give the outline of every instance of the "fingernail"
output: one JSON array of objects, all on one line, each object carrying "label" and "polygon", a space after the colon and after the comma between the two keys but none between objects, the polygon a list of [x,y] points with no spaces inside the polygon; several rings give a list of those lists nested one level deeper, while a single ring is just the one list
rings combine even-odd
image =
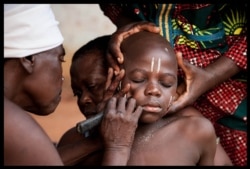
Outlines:
[{"label": "fingernail", "polygon": [[115,69],[114,73],[117,77],[118,73],[119,75],[119,71],[116,71]]},{"label": "fingernail", "polygon": [[122,58],[117,58],[118,62],[121,63],[122,63]]}]

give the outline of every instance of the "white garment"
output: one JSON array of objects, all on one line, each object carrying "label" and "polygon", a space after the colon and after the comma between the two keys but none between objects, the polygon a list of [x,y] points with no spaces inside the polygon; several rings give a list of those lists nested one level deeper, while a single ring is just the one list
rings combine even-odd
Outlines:
[{"label": "white garment", "polygon": [[49,4],[4,4],[4,58],[19,58],[24,57],[41,52],[57,47],[63,43],[63,37],[58,27],[59,22],[55,20],[54,14]]}]

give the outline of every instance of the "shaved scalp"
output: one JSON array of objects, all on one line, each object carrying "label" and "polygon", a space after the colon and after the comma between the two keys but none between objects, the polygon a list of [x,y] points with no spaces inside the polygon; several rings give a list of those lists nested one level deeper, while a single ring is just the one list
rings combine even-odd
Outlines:
[{"label": "shaved scalp", "polygon": [[130,36],[123,41],[121,45],[121,51],[125,54],[124,56],[128,57],[132,55],[126,55],[126,51],[142,50],[141,49],[141,48],[151,46],[149,47],[156,48],[164,48],[165,51],[169,53],[168,57],[169,56],[177,58],[176,57],[176,56],[173,48],[169,42],[163,37],[160,34],[148,32],[146,31],[141,31]]}]

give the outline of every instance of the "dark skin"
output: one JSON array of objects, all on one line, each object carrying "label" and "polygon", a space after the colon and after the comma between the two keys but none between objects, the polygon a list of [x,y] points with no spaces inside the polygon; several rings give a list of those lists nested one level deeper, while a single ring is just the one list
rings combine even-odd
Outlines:
[{"label": "dark skin", "polygon": [[[114,95],[117,97],[124,95],[129,89],[129,85],[125,86],[119,93],[115,93],[117,87],[120,81],[124,75],[124,70],[121,70],[120,74],[113,79],[113,69],[108,67],[104,64],[102,60],[105,56],[99,51],[97,50],[93,52],[89,52],[83,57],[85,58],[80,58],[72,62],[70,69],[71,81],[71,86],[74,94],[77,98],[77,103],[82,113],[88,118],[96,114],[96,112],[100,112],[104,107],[106,101]],[[80,74],[78,72],[86,72]]]},{"label": "dark skin", "polygon": [[[59,103],[61,96],[60,96],[62,88],[62,70],[61,63],[63,60],[64,54],[64,50],[62,46],[59,46],[53,49],[33,55],[27,58],[13,59],[7,60],[4,64],[4,165],[61,165],[63,164],[57,151],[47,135],[40,126],[26,111],[39,115],[47,115],[53,112]],[[43,92],[45,87],[47,92]],[[41,84],[45,84],[42,87]]]},{"label": "dark skin", "polygon": [[[41,127],[26,111],[39,115],[49,115],[55,110],[60,101],[62,86],[62,69],[61,62],[63,62],[64,50],[62,45],[53,49],[22,58],[10,59],[4,59],[4,165],[63,165],[63,161],[72,161],[72,159],[76,159],[91,151],[96,149],[96,144],[92,147],[90,146],[86,147],[85,146],[85,142],[79,142],[62,147],[57,150],[48,136]],[[113,85],[110,81],[106,84],[109,86],[104,99],[108,100],[113,93],[117,85]],[[113,151],[114,156],[123,155],[123,150],[121,154],[117,148],[117,151]],[[80,154],[72,154],[72,152],[78,152],[80,146],[84,148]],[[100,105],[100,109],[105,106],[105,102]],[[110,74],[113,74],[112,69]],[[147,31],[148,27],[145,28]],[[122,75],[122,73],[117,76]]]},{"label": "dark skin", "polygon": [[[92,54],[86,54],[83,59],[78,59],[73,62],[70,69],[71,81],[71,85],[74,95],[77,96],[77,103],[81,112],[88,118],[92,116],[90,115],[96,114],[97,110],[97,106],[103,99],[104,94],[106,86],[106,75],[108,74],[107,70],[102,63],[98,56],[102,54],[100,52],[96,52]],[[79,72],[86,72],[84,73],[77,73]],[[92,66],[94,62],[95,66]],[[91,74],[93,76],[88,76]]]},{"label": "dark skin", "polygon": [[[57,149],[43,129],[26,111],[39,115],[47,115],[53,113],[53,112],[59,103],[61,96],[60,96],[62,88],[62,64],[64,56],[64,49],[62,45],[53,49],[36,54],[28,57],[13,59],[6,59],[4,65],[4,165],[20,165],[18,166],[37,165],[49,166],[56,165],[64,165],[64,161],[71,162],[87,155],[91,152],[95,151],[98,146],[101,147],[99,141],[91,140],[91,144],[87,141],[80,141],[65,145]],[[123,155],[123,151],[115,148],[111,155]],[[119,145],[119,140],[117,145],[110,143],[110,149]],[[108,89],[114,88],[110,81]],[[118,140],[122,139],[123,142],[123,137],[117,135]],[[139,110],[137,114],[141,114]],[[110,133],[111,137],[114,133]],[[130,126],[131,122],[127,125]],[[123,125],[121,122],[119,125]]]},{"label": "dark skin", "polygon": [[120,70],[120,68],[119,64],[122,64],[124,60],[123,54],[121,53],[120,46],[124,39],[135,33],[142,31],[147,31],[155,33],[159,33],[161,29],[154,24],[150,22],[132,22],[129,18],[121,16],[120,22],[120,26],[118,27],[117,31],[113,33],[111,38],[109,42],[109,47],[107,53],[107,57],[109,62],[111,66],[114,70],[115,75],[119,74]]},{"label": "dark skin", "polygon": [[[143,106],[144,110],[142,115],[140,118],[140,123],[135,138],[134,145],[132,148],[133,153],[131,155],[129,164],[152,165],[213,165],[213,162],[215,150],[215,145],[211,139],[215,139],[215,134],[211,123],[207,120],[200,116],[198,117],[185,115],[185,111],[188,114],[197,114],[196,110],[190,107],[172,115],[169,115],[169,108],[166,103],[171,103],[170,97],[175,94],[177,86],[177,63],[173,50],[160,35],[144,32],[135,34],[135,36],[130,38],[123,43],[121,48],[125,56],[124,67],[126,74],[123,83],[130,83],[131,87],[130,91],[131,97],[136,98],[137,104]],[[155,136],[146,141],[145,145],[141,145],[141,138],[151,132]],[[199,125],[201,130],[197,130],[197,134],[195,137],[190,133],[195,125]],[[163,128],[158,128],[160,124],[164,124]],[[183,156],[174,152],[182,152]],[[183,131],[181,126],[186,127]],[[183,145],[183,147],[179,147],[178,145]],[[153,153],[144,153],[148,151]],[[200,157],[196,155],[200,153]],[[154,102],[158,103],[156,106]],[[185,150],[181,148],[186,147]],[[159,143],[163,144],[158,146]]]},{"label": "dark skin", "polygon": [[[70,160],[71,156],[67,156],[73,152],[77,152],[79,146],[82,148],[80,156],[86,152],[93,151],[97,144],[86,147],[86,142],[79,142],[62,147],[57,151],[48,136],[40,126],[26,111],[39,115],[46,115],[52,113],[60,101],[60,96],[62,84],[62,71],[61,62],[63,62],[64,50],[61,45],[57,48],[34,55],[29,58],[11,59],[5,62],[4,69],[5,76],[4,83],[5,87],[4,102],[4,165],[63,165],[62,159]],[[44,92],[44,88],[50,92]],[[12,74],[14,70],[17,74]],[[27,101],[25,103],[21,102],[23,100]],[[79,153],[74,156],[78,157]],[[45,81],[46,83],[41,83]]]},{"label": "dark skin", "polygon": [[[73,92],[77,98],[77,103],[79,108],[85,117],[88,118],[96,114],[99,110],[111,96],[118,97],[123,95],[129,89],[129,85],[124,88],[123,90],[118,93],[114,94],[118,84],[124,75],[124,71],[121,71],[120,75],[118,76],[112,81],[113,73],[112,69],[108,69],[104,64],[102,60],[103,56],[102,52],[95,50],[96,51],[91,50],[91,52],[73,61],[70,69],[71,79],[71,84]],[[102,138],[99,134],[94,136],[90,138],[83,138],[85,137],[77,132],[75,126],[66,132],[64,134],[59,141],[58,146],[59,151],[64,148],[69,146],[73,146],[79,143],[83,143],[84,147],[79,147],[73,153],[66,155],[70,157],[61,156],[65,165],[74,165],[78,164],[87,165],[81,162],[88,158],[88,165],[95,165],[96,161],[91,162],[92,156],[95,156],[95,152],[103,150]],[[115,156],[116,157],[121,157],[111,162],[121,166],[125,160],[124,156],[128,153],[122,153],[128,151],[131,147],[124,147],[121,149],[118,145],[123,144],[122,139],[124,142],[124,135],[119,133],[115,134],[116,139],[121,141],[116,143],[116,148],[112,143],[105,147],[107,150],[112,149],[111,153],[107,152],[107,156],[111,156],[113,160]],[[136,118],[132,115],[133,119],[124,123],[124,118],[120,118],[109,124],[117,123],[113,126],[124,126],[122,127],[116,127],[119,128],[123,128],[128,133],[127,136],[129,136],[128,142],[132,142],[130,136],[134,134],[135,126],[140,115],[140,111],[138,111]],[[134,104],[127,106],[131,106],[131,111],[134,110]],[[101,155],[100,160],[98,164],[101,164],[102,157]],[[129,127],[131,129],[131,133],[128,132]],[[109,135],[111,134],[114,132],[109,132]],[[85,151],[81,150],[85,147]],[[80,72],[86,72],[84,73],[78,73]],[[109,164],[106,161],[105,164]],[[110,136],[105,136],[109,138]]]},{"label": "dark skin", "polygon": [[[193,104],[195,100],[207,91],[211,89],[217,85],[227,80],[231,77],[235,75],[240,72],[240,68],[233,61],[227,57],[221,56],[218,60],[203,69],[195,66],[184,60],[180,59],[180,63],[179,61],[178,64],[185,73],[185,80],[178,86],[177,91],[177,95],[174,102],[171,106],[169,111],[172,112],[178,111],[186,106]],[[114,68],[114,71],[118,73],[120,71],[119,64],[123,63],[124,59],[123,55],[120,50],[120,45],[124,39],[131,35],[140,31],[145,31],[147,26],[149,28],[146,30],[154,33],[160,33],[160,28],[151,23],[145,22],[135,22],[129,18],[122,15],[118,18],[119,22],[117,26],[117,31],[113,35],[113,37],[110,42],[110,49],[108,52],[108,58],[112,68]],[[176,56],[182,58],[182,54],[177,51]],[[113,42],[118,40],[119,41],[115,43]]]},{"label": "dark skin", "polygon": [[[7,60],[4,64],[4,95],[15,103],[19,105],[24,109],[38,115],[47,115],[53,112],[57,106],[61,98],[62,84],[62,71],[61,62],[63,62],[64,50],[62,46],[56,48],[47,52],[42,52],[32,56],[24,58],[16,59],[11,59]],[[44,88],[47,88],[47,93],[44,93]],[[48,69],[42,65],[48,65],[49,69]],[[39,84],[45,84],[38,88]],[[53,83],[53,86],[48,83]],[[40,59],[44,57],[45,59]],[[39,74],[39,76],[36,75]]]},{"label": "dark skin", "polygon": [[[204,69],[197,67],[182,59],[182,55],[179,51],[176,54],[178,60],[178,64],[185,74],[185,80],[178,86],[174,101],[170,107],[168,112],[172,113],[176,112],[189,105],[192,105],[197,98],[214,87],[225,81],[234,75],[240,72],[240,68],[230,59],[224,56],[222,56],[213,63],[209,65]],[[148,30],[155,33],[160,33],[155,25],[155,29],[152,28],[154,24],[147,24],[147,22],[136,22],[124,16],[120,16],[118,28],[110,42],[111,44],[112,51],[117,51],[115,52],[109,52],[107,56],[110,64],[114,68],[115,72],[119,72],[119,64],[123,63],[124,58],[119,47],[123,40],[128,37],[128,36],[143,30],[140,30],[140,24],[144,26],[148,25],[149,29]],[[215,161],[217,165],[232,165],[231,161],[219,143],[218,145]],[[119,42],[115,45],[113,41],[115,39],[119,39]],[[131,26],[133,26],[135,25],[137,26],[136,30],[135,28],[131,29]]]},{"label": "dark skin", "polygon": [[[192,116],[198,112],[192,108],[188,108],[179,112],[178,116],[170,115],[162,120],[162,118],[168,111],[169,106],[166,102],[170,103],[170,96],[175,94],[177,83],[177,63],[172,52],[167,58],[165,52],[162,47],[166,44],[161,40],[157,40],[159,36],[154,39],[160,48],[152,49],[147,46],[153,44],[144,44],[145,40],[142,38],[136,45],[135,39],[128,40],[123,50],[130,51],[128,55],[130,62],[125,62],[124,67],[127,73],[125,76],[124,84],[130,83],[131,89],[127,95],[130,99],[128,101],[124,96],[118,99],[114,98],[110,99],[107,105],[105,113],[101,125],[101,133],[103,138],[107,138],[110,131],[113,133],[122,133],[125,142],[116,147],[110,148],[111,141],[103,140],[103,145],[105,152],[103,156],[102,151],[94,153],[83,159],[82,164],[87,165],[100,165],[101,158],[104,158],[107,163],[103,162],[102,165],[110,165],[108,164],[118,165],[122,164],[127,165],[212,165],[215,148],[215,134],[212,126],[210,122],[201,116]],[[130,131],[128,127],[123,134],[122,128],[114,128],[102,127],[108,125],[113,122],[121,123],[116,119],[122,119],[123,118],[129,119],[120,121],[126,123],[130,122],[129,118],[134,119],[137,129],[135,135],[129,135],[133,138],[128,138]],[[136,120],[139,116],[133,113],[135,117],[130,118],[132,110],[130,104],[137,104],[144,109],[143,113],[140,117],[140,123],[137,124]],[[150,69],[151,59],[151,54],[157,58],[159,55],[162,60],[160,70],[157,74],[155,66],[152,73]],[[179,151],[178,145],[187,145],[187,153],[180,157],[179,153],[173,153],[183,151],[181,147]],[[113,151],[117,149],[121,149],[124,155],[121,159],[121,153],[113,157]],[[198,128],[197,135],[189,135],[193,127]],[[138,79],[143,77],[148,79],[148,81],[139,85]],[[154,137],[147,137],[151,141],[142,140],[153,133]],[[152,106],[156,100],[158,107]],[[108,137],[116,143],[117,139]],[[141,53],[132,54],[135,51],[141,51]],[[137,78],[136,83],[130,78]],[[146,35],[142,34],[138,39]],[[151,53],[146,57],[145,53]],[[133,69],[135,68],[140,71],[137,72]],[[177,142],[171,139],[176,139],[177,136]],[[131,56],[137,55],[137,58]],[[160,84],[154,84],[160,81]],[[129,48],[129,44],[133,44]],[[164,87],[167,85],[172,87]],[[162,142],[158,140],[166,140]],[[162,126],[159,130],[159,125]],[[92,137],[87,138],[92,140]],[[167,149],[171,151],[164,151]],[[182,133],[180,135],[176,133]],[[200,157],[198,154],[202,154]],[[142,51],[138,49],[143,49]],[[144,158],[145,160],[140,160]]]},{"label": "dark skin", "polygon": [[[83,89],[87,89],[90,83],[88,82],[93,82],[98,77],[100,77],[100,75],[104,75],[106,77],[103,72],[105,72],[108,70],[103,70],[101,61],[97,59],[99,55],[97,55],[102,53],[97,51],[87,56],[86,55],[86,59],[79,59],[76,63],[72,62],[71,71],[72,84],[72,88],[74,92],[78,98],[78,105],[82,113],[86,115],[87,119],[88,117],[88,112],[84,112],[85,108],[85,106],[88,107],[92,107],[92,111],[89,112],[95,112],[93,111],[96,110],[96,103],[100,103],[101,97],[92,97],[95,96],[103,96],[98,93],[103,93],[103,90],[99,90],[100,86],[104,86],[104,79],[101,84],[99,79],[99,83],[91,83],[94,84],[100,84],[98,85],[93,85],[95,90],[90,90],[88,91]],[[75,141],[84,140],[82,136],[77,133],[75,127],[74,127],[64,134],[60,141],[58,145],[60,147],[64,145],[71,144],[73,141],[73,137]],[[226,157],[226,163],[219,163],[215,165],[222,165],[226,164],[227,165],[231,164],[231,163],[227,155],[225,155],[225,151],[221,146],[220,143],[217,147],[218,153],[219,153]],[[73,164],[77,164],[82,159],[77,158],[71,162],[67,162],[65,163],[69,165]],[[177,57],[178,61],[179,64],[183,62],[183,61],[181,57]],[[112,69],[110,69],[109,75],[109,79],[111,79],[112,75]],[[106,90],[112,95],[112,91],[114,91],[115,86],[114,85],[112,90]],[[96,144],[96,150],[100,149],[100,144]],[[79,72],[88,72],[87,75],[83,74],[79,74]],[[89,165],[95,164],[95,162],[93,163],[89,163]],[[81,158],[87,158],[82,155]],[[85,86],[83,82],[87,82]],[[88,102],[84,102],[84,100],[88,100]],[[96,63],[92,66],[91,63]],[[110,84],[111,80],[108,80],[109,82]],[[82,96],[78,94],[82,93],[82,95]],[[196,115],[200,115],[198,112]],[[83,68],[86,67],[87,69]],[[96,77],[94,76],[99,75]],[[86,95],[84,94],[83,93],[86,93]],[[115,38],[118,39],[120,38]],[[113,43],[116,44],[118,43]],[[92,74],[93,71],[93,76]]]}]

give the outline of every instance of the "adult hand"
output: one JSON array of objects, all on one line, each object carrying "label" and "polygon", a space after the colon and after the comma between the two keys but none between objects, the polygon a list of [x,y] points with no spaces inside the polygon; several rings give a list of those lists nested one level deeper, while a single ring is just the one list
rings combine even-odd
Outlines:
[{"label": "adult hand", "polygon": [[177,88],[177,94],[169,109],[169,113],[172,113],[178,111],[183,108],[194,103],[198,97],[199,97],[204,93],[211,88],[212,84],[211,83],[213,76],[213,75],[204,69],[195,66],[191,64],[187,61],[183,59],[182,54],[183,53],[177,52],[176,54],[179,67],[183,70],[185,75],[184,82],[181,83]]},{"label": "adult hand", "polygon": [[121,89],[117,90],[119,86],[119,85],[123,78],[125,74],[125,70],[123,69],[121,70],[117,76],[113,77],[114,76],[114,72],[113,68],[109,68],[109,70],[106,85],[106,91],[104,96],[104,100],[108,100],[109,99],[113,96],[118,97],[116,98],[124,96],[129,90],[130,89],[130,85],[129,84],[123,85],[125,86]]},{"label": "adult hand", "polygon": [[[104,111],[104,115],[103,119],[101,123],[101,132],[104,139],[104,143],[107,147],[120,146],[124,146],[129,147],[132,145],[134,134],[138,124],[138,120],[142,112],[142,107],[140,106],[136,107],[136,100],[133,98],[119,97],[121,98],[112,97],[108,102],[106,107]],[[114,136],[114,133],[118,133],[116,134]]]},{"label": "adult hand", "polygon": [[138,120],[142,112],[142,107],[140,106],[136,107],[136,100],[132,98],[128,99],[125,97],[115,98],[117,97],[112,97],[107,104],[101,124],[100,132],[102,136],[103,140],[104,148],[104,154],[103,165],[109,164],[118,165],[126,165],[129,158],[132,145],[134,138],[135,132],[137,128],[138,124]]},{"label": "adult hand", "polygon": [[142,31],[147,31],[155,33],[159,33],[160,32],[160,28],[155,25],[154,23],[143,21],[139,22],[134,22],[126,25],[120,28],[114,33],[113,34],[109,42],[109,44],[107,54],[107,58],[111,66],[114,70],[115,75],[119,74],[120,71],[119,64],[122,64],[124,59],[123,56],[123,55],[120,49],[121,44],[124,39],[133,34]]},{"label": "adult hand", "polygon": [[113,78],[114,74],[113,68],[109,68],[108,73],[107,79],[106,81],[105,90],[102,102],[98,104],[98,112],[101,112],[104,108],[105,106],[107,101],[112,97],[122,97],[128,92],[130,88],[130,84],[126,84],[122,89],[118,91],[117,89],[121,81],[125,74],[125,70],[123,69],[120,71],[118,75]]}]

